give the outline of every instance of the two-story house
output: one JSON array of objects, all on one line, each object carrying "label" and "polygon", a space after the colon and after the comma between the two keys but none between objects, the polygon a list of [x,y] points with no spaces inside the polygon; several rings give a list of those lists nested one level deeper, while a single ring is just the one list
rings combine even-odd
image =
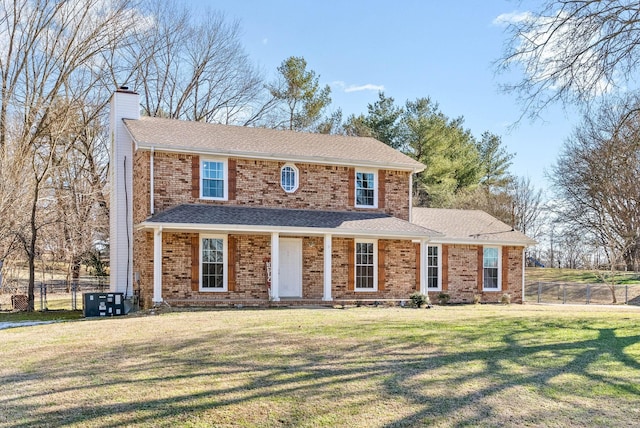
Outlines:
[{"label": "two-story house", "polygon": [[372,138],[349,137],[140,117],[138,94],[121,88],[111,99],[111,289],[129,295],[138,290],[144,307],[165,302],[174,305],[242,305],[333,303],[363,301],[407,300],[414,291],[451,293],[451,301],[472,301],[475,293],[482,293],[484,301],[496,301],[507,291],[516,302],[522,297],[523,248],[533,242],[523,235],[504,228],[495,231],[496,219],[486,224],[476,217],[458,220],[472,225],[470,230],[454,219],[470,211],[412,209],[411,192],[413,175],[423,169],[424,165]]}]

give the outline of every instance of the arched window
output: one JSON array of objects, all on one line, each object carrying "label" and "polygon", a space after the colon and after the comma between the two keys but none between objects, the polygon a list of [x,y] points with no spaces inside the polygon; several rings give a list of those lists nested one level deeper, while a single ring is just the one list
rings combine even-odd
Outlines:
[{"label": "arched window", "polygon": [[296,191],[298,189],[299,181],[299,174],[298,170],[294,165],[290,164],[285,164],[281,169],[281,186],[285,192],[291,193]]}]

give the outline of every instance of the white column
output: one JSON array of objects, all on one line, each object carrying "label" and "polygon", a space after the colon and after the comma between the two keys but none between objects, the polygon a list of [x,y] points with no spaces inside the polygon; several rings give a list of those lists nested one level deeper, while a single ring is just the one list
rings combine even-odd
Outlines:
[{"label": "white column", "polygon": [[153,303],[156,304],[162,303],[163,300],[162,295],[162,228],[156,228],[154,231],[154,241],[153,239],[154,246],[153,269]]},{"label": "white column", "polygon": [[[428,292],[427,288],[426,279],[427,274],[426,269],[427,269],[426,262],[428,255],[428,244],[424,241],[420,241],[420,258],[419,262],[420,270],[420,276],[419,280],[420,286],[420,293],[425,294],[425,296]],[[442,275],[441,268],[441,249],[439,248],[438,259],[439,271],[440,279]]]},{"label": "white column", "polygon": [[271,235],[271,297],[273,301],[280,301],[279,294],[279,233],[274,231]]},{"label": "white column", "polygon": [[323,301],[332,301],[332,235],[328,234],[324,234],[324,274]]},{"label": "white column", "polygon": [[525,272],[526,262],[525,251],[526,247],[523,247],[522,254],[522,303],[525,303]]}]

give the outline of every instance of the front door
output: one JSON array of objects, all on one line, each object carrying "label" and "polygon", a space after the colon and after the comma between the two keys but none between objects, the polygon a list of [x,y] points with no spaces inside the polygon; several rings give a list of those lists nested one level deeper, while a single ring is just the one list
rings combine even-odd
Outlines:
[{"label": "front door", "polygon": [[279,244],[279,295],[282,297],[302,297],[302,239],[296,238],[281,238]]}]

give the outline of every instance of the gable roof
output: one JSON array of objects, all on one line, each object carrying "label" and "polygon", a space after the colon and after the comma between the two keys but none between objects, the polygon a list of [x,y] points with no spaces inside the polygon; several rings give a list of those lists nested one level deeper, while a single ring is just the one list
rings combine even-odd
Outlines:
[{"label": "gable roof", "polygon": [[212,231],[258,232],[267,233],[274,232],[300,234],[320,234],[329,233],[340,236],[362,236],[386,238],[422,239],[439,235],[439,233],[383,213],[351,211],[326,211],[242,206],[191,204],[183,204],[154,215],[140,224],[139,227],[161,227],[170,229]]},{"label": "gable roof", "polygon": [[123,120],[138,149],[152,149],[162,151],[174,151],[262,159],[357,166],[411,171],[418,172],[424,169],[423,164],[373,138],[296,132],[290,131],[195,122],[160,118],[143,117],[139,119],[123,119]]},{"label": "gable roof", "polygon": [[432,242],[443,243],[482,244],[529,246],[534,245],[537,242],[483,211],[475,210],[442,209],[414,207],[412,211],[412,222],[418,225],[439,231],[442,235],[434,238]]}]

